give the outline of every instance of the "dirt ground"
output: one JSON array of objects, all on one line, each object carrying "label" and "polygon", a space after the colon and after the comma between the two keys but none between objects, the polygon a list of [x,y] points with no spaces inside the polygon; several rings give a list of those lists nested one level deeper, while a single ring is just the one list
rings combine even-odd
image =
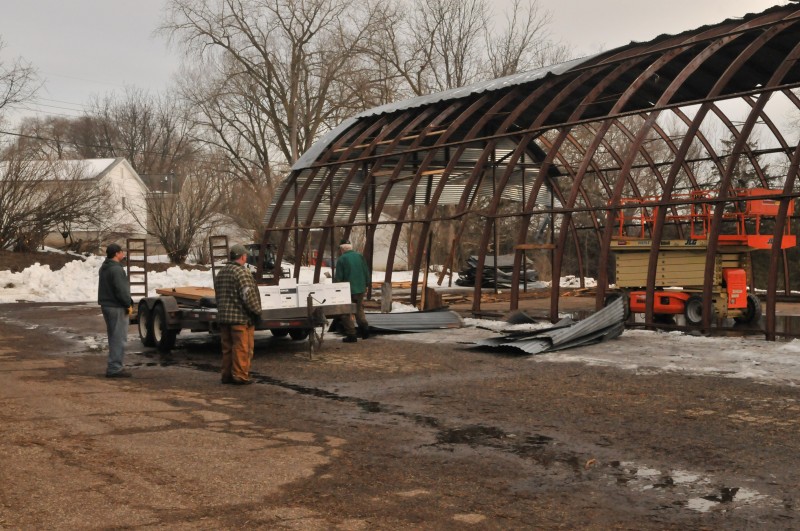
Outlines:
[{"label": "dirt ground", "polygon": [[797,508],[800,391],[795,385],[774,385],[713,375],[634,371],[577,363],[557,363],[480,351],[452,341],[458,330],[433,343],[379,336],[349,346],[329,333],[320,355],[309,361],[305,343],[259,335],[253,367],[255,386],[237,387],[219,384],[219,345],[206,335],[179,336],[178,348],[167,357],[140,346],[132,326],[125,363],[135,374],[129,381],[104,379],[105,339],[100,309],[90,304],[0,304],[0,529],[115,529],[119,528],[222,529],[795,529],[800,527]]}]

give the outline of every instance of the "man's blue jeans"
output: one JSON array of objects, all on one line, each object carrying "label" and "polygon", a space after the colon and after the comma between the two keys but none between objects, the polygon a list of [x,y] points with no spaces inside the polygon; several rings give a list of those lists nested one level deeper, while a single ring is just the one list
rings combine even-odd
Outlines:
[{"label": "man's blue jeans", "polygon": [[123,370],[124,346],[127,340],[127,336],[129,325],[129,320],[127,308],[108,306],[101,306],[102,312],[106,324],[109,346],[108,364],[106,374],[114,374]]}]

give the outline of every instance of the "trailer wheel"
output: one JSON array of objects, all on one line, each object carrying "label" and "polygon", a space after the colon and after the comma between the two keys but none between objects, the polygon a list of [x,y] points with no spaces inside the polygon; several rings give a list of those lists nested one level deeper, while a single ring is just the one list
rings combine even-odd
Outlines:
[{"label": "trailer wheel", "polygon": [[270,329],[271,334],[276,337],[284,337],[288,335],[290,330],[286,329]]},{"label": "trailer wheel", "polygon": [[762,308],[760,299],[755,295],[750,292],[747,296],[747,308],[741,316],[734,318],[735,322],[742,324],[748,324],[757,323],[760,319],[762,315]]},{"label": "trailer wheel", "polygon": [[152,321],[153,335],[156,347],[163,352],[169,352],[175,345],[178,330],[172,330],[167,328],[167,322],[166,311],[163,304],[157,304],[154,309]]},{"label": "trailer wheel", "polygon": [[151,312],[147,305],[144,301],[141,301],[138,310],[138,331],[141,342],[146,347],[155,347],[156,345],[153,330],[153,320]]},{"label": "trailer wheel", "polygon": [[[685,315],[687,323],[691,325],[698,325],[702,324],[703,316],[703,301],[701,296],[697,295],[692,295],[687,300],[685,304]],[[710,320],[713,320],[715,316],[715,309],[712,304]]]},{"label": "trailer wheel", "polygon": [[306,329],[289,329],[289,333],[290,337],[294,340],[302,340],[307,338],[310,332]]}]

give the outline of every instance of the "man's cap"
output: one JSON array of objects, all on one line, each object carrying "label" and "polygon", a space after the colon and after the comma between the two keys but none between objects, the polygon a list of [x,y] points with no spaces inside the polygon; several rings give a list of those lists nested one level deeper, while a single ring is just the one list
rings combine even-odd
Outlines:
[{"label": "man's cap", "polygon": [[118,252],[122,251],[122,250],[121,246],[115,243],[112,243],[107,246],[106,252],[107,258],[111,258],[115,256]]},{"label": "man's cap", "polygon": [[230,258],[234,260],[248,253],[244,246],[240,244],[236,244],[230,248]]}]

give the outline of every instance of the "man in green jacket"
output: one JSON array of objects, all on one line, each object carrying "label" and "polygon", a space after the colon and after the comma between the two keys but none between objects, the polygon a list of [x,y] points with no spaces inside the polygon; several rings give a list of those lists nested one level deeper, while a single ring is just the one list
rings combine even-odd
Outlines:
[{"label": "man in green jacket", "polygon": [[[355,316],[362,339],[367,339],[369,335],[369,325],[363,309],[364,294],[371,281],[371,275],[365,259],[362,254],[354,251],[349,241],[343,240],[339,246],[340,256],[335,265],[335,271],[334,282],[350,282],[351,301],[356,304],[356,312]],[[345,332],[343,342],[352,343],[358,342],[352,315],[348,315],[343,318],[342,322]]]},{"label": "man in green jacket", "polygon": [[243,245],[234,245],[229,252],[230,261],[217,275],[215,283],[215,293],[218,311],[217,318],[221,334],[222,354],[221,380],[222,384],[246,385],[251,383],[249,372],[254,349],[254,337],[255,325],[261,316],[261,300],[257,285],[251,273],[246,268],[247,252]]},{"label": "man in green jacket", "polygon": [[130,293],[129,281],[121,263],[126,257],[125,253],[117,243],[110,243],[106,250],[107,257],[99,270],[98,299],[106,325],[109,344],[109,350],[106,377],[111,378],[126,378],[131,376],[130,372],[123,369],[124,355],[124,348],[130,323],[129,318],[133,303]]}]

